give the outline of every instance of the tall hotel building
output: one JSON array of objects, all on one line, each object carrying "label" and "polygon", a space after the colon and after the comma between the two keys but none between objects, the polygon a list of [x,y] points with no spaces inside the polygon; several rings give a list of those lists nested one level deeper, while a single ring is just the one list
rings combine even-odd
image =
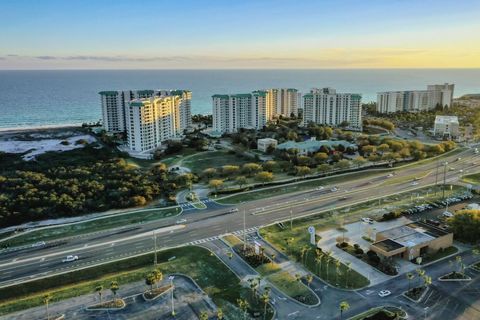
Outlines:
[{"label": "tall hotel building", "polygon": [[343,123],[348,123],[349,128],[357,130],[362,130],[361,95],[350,93],[336,93],[336,90],[332,88],[324,88],[320,89],[314,88],[307,94],[303,94],[303,122],[305,125],[311,122],[333,126],[337,126]]},{"label": "tall hotel building", "polygon": [[379,92],[377,95],[377,112],[382,113],[389,113],[402,111],[411,112],[432,110],[438,105],[442,107],[442,108],[451,106],[453,98],[454,84],[446,83],[442,85],[428,85],[426,90],[400,91]]},{"label": "tall hotel building", "polygon": [[280,115],[289,116],[293,113],[297,115],[299,104],[298,91],[295,89],[269,89],[267,90],[260,90],[245,94],[234,94],[228,95],[218,94],[212,96],[213,130],[218,132],[227,133],[237,132],[239,128],[252,129],[261,129],[271,120],[275,117]]},{"label": "tall hotel building", "polygon": [[183,132],[191,123],[191,92],[183,90],[143,90],[139,91],[108,91],[100,92],[101,97],[104,127],[107,132],[126,132],[127,136],[127,144],[130,150],[138,152],[148,151],[157,148],[163,142],[169,139],[180,136]]}]

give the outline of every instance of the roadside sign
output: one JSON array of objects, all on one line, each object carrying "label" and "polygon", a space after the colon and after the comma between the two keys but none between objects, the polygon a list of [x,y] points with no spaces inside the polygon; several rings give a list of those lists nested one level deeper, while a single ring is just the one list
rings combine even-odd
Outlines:
[{"label": "roadside sign", "polygon": [[309,226],[308,228],[308,232],[311,234],[315,234],[315,228],[313,226]]}]

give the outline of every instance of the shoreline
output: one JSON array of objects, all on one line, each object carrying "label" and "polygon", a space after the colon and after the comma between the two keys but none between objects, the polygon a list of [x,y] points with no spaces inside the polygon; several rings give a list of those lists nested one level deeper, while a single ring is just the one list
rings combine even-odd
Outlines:
[{"label": "shoreline", "polygon": [[46,125],[36,126],[20,127],[16,127],[0,128],[0,135],[11,134],[30,132],[41,131],[50,130],[71,129],[80,129],[82,128],[82,124],[64,124],[62,125]]}]

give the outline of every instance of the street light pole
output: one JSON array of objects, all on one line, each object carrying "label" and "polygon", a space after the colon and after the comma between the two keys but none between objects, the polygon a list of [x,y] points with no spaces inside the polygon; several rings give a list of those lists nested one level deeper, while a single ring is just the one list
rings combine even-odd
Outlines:
[{"label": "street light pole", "polygon": [[243,242],[244,240],[243,248],[245,254],[246,251],[246,214],[245,209],[244,207],[243,214]]},{"label": "street light pole", "polygon": [[171,302],[172,310],[171,314],[174,318],[175,317],[174,300],[174,289],[173,282],[174,276],[170,276],[169,278],[171,283],[172,292],[171,297]]},{"label": "street light pole", "polygon": [[156,234],[154,229],[153,233],[154,243],[154,267],[158,266],[157,265],[157,249]]},{"label": "street light pole", "polygon": [[435,197],[437,193],[438,177],[438,172],[439,162],[437,159],[436,164],[437,164],[436,166],[436,170],[435,185]]},{"label": "street light pole", "polygon": [[443,180],[442,197],[444,200],[445,196],[446,180],[446,170],[448,163],[449,162],[445,162],[444,165],[444,175]]}]

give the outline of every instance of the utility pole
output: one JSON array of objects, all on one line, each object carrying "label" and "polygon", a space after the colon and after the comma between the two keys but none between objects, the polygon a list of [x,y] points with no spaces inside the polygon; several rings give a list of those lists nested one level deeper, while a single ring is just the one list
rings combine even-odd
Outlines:
[{"label": "utility pole", "polygon": [[246,214],[245,209],[244,207],[243,214],[243,242],[244,240],[243,248],[245,254],[246,251]]},{"label": "utility pole", "polygon": [[437,193],[438,175],[438,172],[439,162],[437,159],[436,164],[437,164],[436,166],[436,170],[435,185],[435,197]]},{"label": "utility pole", "polygon": [[154,229],[153,233],[154,243],[154,267],[158,266],[157,265],[157,249],[156,234]]},{"label": "utility pole", "polygon": [[444,165],[444,172],[443,185],[442,192],[443,190],[442,198],[445,199],[445,195],[446,181],[446,170],[448,163],[449,162],[445,162]]}]

